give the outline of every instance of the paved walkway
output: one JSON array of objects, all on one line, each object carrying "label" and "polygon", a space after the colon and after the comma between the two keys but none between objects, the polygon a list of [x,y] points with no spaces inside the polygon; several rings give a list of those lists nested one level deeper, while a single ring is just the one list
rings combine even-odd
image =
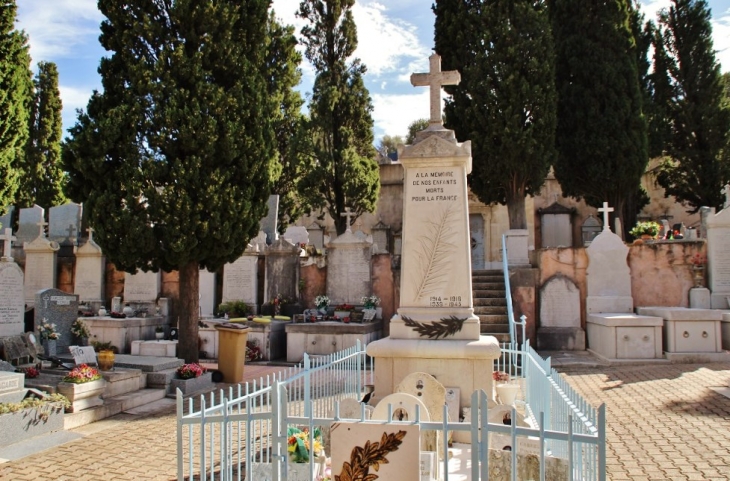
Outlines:
[{"label": "paved walkway", "polygon": [[[583,361],[578,363],[567,363],[558,369],[565,374],[571,384],[594,405],[606,402],[608,414],[607,472],[609,480],[730,480],[730,363],[701,365],[697,364],[656,364],[609,367]],[[72,431],[83,437],[40,453],[0,465],[0,480],[174,480],[176,475],[176,439],[174,407],[169,402],[126,413]],[[246,376],[257,378],[281,368],[248,365]]]}]

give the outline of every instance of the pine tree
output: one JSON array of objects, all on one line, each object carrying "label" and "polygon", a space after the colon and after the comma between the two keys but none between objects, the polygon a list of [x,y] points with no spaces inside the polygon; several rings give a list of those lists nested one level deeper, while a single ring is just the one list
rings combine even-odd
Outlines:
[{"label": "pine tree", "polygon": [[35,91],[30,115],[29,134],[20,187],[16,195],[16,204],[20,207],[30,207],[36,204],[47,209],[64,203],[66,199],[63,193],[65,177],[61,164],[62,106],[58,84],[58,71],[55,63],[39,62],[38,66],[39,70],[34,83]]},{"label": "pine tree", "polygon": [[529,0],[451,0],[437,2],[434,7],[436,18],[435,36],[436,52],[442,55],[443,70],[458,70],[461,74],[461,84],[445,88],[453,97],[447,100],[445,109],[446,127],[453,128],[459,140],[471,140],[473,165],[469,180],[470,189],[485,204],[499,202],[508,206],[510,228],[526,229],[525,197],[539,192],[555,154],[554,144],[556,121],[556,94],[554,80],[554,56],[549,20],[544,2]]},{"label": "pine tree", "polygon": [[668,160],[662,165],[657,179],[667,196],[671,195],[690,207],[690,212],[697,212],[701,206],[722,208],[724,197],[721,192],[724,185],[730,181],[730,153],[727,148],[730,134],[730,108],[724,104],[724,96],[719,64],[716,60],[713,46],[710,10],[704,0],[672,0],[671,6],[659,14],[659,33],[656,37],[655,50],[666,53],[666,74],[671,86],[671,93],[665,104],[671,131],[666,150]]},{"label": "pine tree", "polygon": [[297,15],[310,23],[302,28],[305,55],[317,72],[309,105],[309,120],[306,127],[309,154],[314,166],[299,182],[300,193],[312,208],[324,208],[333,220],[338,234],[344,233],[347,228],[346,218],[340,215],[348,208],[355,213],[353,220],[365,212],[374,212],[379,194],[379,172],[373,145],[372,101],[362,79],[367,69],[358,59],[350,59],[357,46],[356,26],[351,10],[356,0],[303,0]]},{"label": "pine tree", "polygon": [[179,272],[179,353],[188,363],[198,360],[198,304],[199,268],[214,270],[237,259],[258,231],[272,184],[276,160],[274,122],[281,110],[267,88],[271,40],[268,35],[268,0],[179,0],[175,2],[99,0],[99,9],[106,18],[102,23],[100,41],[109,52],[99,66],[104,92],[94,92],[85,114],[81,112],[62,153],[69,175],[68,192],[75,201],[83,201],[97,241],[117,268],[129,272],[160,269]]},{"label": "pine tree", "polygon": [[[637,67],[637,46],[631,30],[628,0],[575,1],[569,0],[550,0],[550,6],[556,50],[556,83],[558,94],[558,122],[556,140],[558,156],[554,166],[555,175],[561,186],[564,195],[584,199],[589,205],[598,206],[607,201],[613,206],[617,217],[622,217],[626,201],[631,202],[639,190],[641,178],[648,162],[646,122],[642,112],[642,98]],[[625,232],[632,227],[623,222]]]},{"label": "pine tree", "polygon": [[24,151],[28,136],[28,118],[31,101],[32,75],[26,35],[14,28],[17,12],[16,0],[0,0],[0,213],[4,213],[6,207],[12,203],[18,188]]}]

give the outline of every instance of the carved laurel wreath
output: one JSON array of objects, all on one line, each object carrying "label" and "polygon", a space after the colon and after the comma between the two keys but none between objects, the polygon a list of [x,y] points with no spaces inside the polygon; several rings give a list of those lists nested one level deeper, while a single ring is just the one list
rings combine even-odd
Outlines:
[{"label": "carved laurel wreath", "polygon": [[379,478],[377,474],[368,473],[371,467],[377,472],[382,464],[389,464],[386,455],[392,452],[397,451],[403,439],[407,435],[405,431],[399,430],[398,432],[389,434],[384,432],[380,441],[371,443],[368,439],[363,447],[356,446],[351,452],[350,462],[343,463],[341,474],[334,476],[335,481],[373,481]]},{"label": "carved laurel wreath", "polygon": [[441,337],[446,337],[460,332],[467,318],[458,318],[453,315],[447,318],[443,318],[438,321],[431,323],[422,323],[414,320],[406,316],[402,316],[405,325],[412,328],[423,337],[427,337],[430,339],[438,339]]}]

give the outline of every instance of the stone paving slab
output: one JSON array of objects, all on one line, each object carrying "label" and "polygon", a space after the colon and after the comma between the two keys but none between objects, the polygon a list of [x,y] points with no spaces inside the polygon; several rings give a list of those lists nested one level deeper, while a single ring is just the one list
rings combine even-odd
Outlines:
[{"label": "stone paving slab", "polygon": [[[586,360],[558,368],[573,387],[595,406],[607,403],[607,477],[608,481],[730,480],[730,399],[723,394],[730,383],[730,363],[700,364],[659,364],[604,366]],[[85,437],[40,453],[0,465],[0,480],[80,480],[84,479],[129,480],[174,480],[176,475],[176,426],[174,406],[163,407],[149,415],[137,416],[125,413],[74,431]],[[267,372],[263,369],[251,369],[247,374],[257,377],[275,372],[278,367]]]}]

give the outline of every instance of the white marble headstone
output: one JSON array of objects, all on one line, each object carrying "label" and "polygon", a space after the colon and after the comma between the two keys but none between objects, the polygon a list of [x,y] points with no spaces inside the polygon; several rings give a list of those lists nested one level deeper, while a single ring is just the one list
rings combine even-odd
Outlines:
[{"label": "white marble headstone", "polygon": [[372,244],[357,238],[351,231],[347,231],[328,244],[327,289],[327,294],[333,304],[359,304],[362,297],[371,296],[371,268]]},{"label": "white marble headstone", "polygon": [[0,261],[0,337],[6,336],[21,335],[24,331],[24,286],[23,273],[19,266],[13,261]]},{"label": "white marble headstone", "polygon": [[590,245],[586,250],[589,262],[587,269],[587,292],[586,307],[588,313],[625,313],[633,311],[633,300],[631,290],[631,282],[630,271],[627,261],[629,248],[624,244],[620,237],[605,228],[599,235],[594,238]]},{"label": "white marble headstone", "polygon": [[36,294],[39,290],[56,287],[56,274],[57,270],[56,255],[60,247],[55,241],[49,241],[44,235],[38,236],[39,226],[35,225],[36,237],[32,242],[24,244],[24,249],[26,256],[24,278],[24,296],[26,304],[31,305],[35,304]]},{"label": "white marble headstone", "polygon": [[38,237],[39,229],[38,224],[44,217],[44,209],[37,205],[32,206],[34,207],[20,209],[19,214],[19,219],[16,244],[22,246],[27,242],[31,242]]},{"label": "white marble headstone", "polygon": [[547,281],[540,291],[540,323],[542,327],[581,327],[580,299],[580,293],[576,285],[569,278],[559,275]]},{"label": "white marble headstone", "polygon": [[293,244],[302,244],[307,245],[309,242],[309,233],[305,227],[301,226],[289,226],[283,235],[283,237]]},{"label": "white marble headstone", "polygon": [[727,298],[730,294],[730,209],[723,209],[718,214],[708,215],[706,224],[707,232],[707,241],[709,285],[711,292],[711,308],[716,309],[726,309],[730,307]]},{"label": "white marble headstone", "polygon": [[62,246],[68,245],[73,246],[77,245],[80,232],[82,213],[82,205],[74,203],[68,203],[63,205],[53,207],[49,209],[49,239],[57,242]]},{"label": "white marble headstone", "polygon": [[244,253],[244,255],[234,262],[224,265],[223,282],[222,302],[226,303],[232,301],[241,300],[252,306],[256,305],[258,286],[258,256]]},{"label": "white marble headstone", "polygon": [[161,272],[148,272],[138,271],[135,275],[125,272],[124,295],[124,302],[155,302],[160,292],[161,282]]}]

